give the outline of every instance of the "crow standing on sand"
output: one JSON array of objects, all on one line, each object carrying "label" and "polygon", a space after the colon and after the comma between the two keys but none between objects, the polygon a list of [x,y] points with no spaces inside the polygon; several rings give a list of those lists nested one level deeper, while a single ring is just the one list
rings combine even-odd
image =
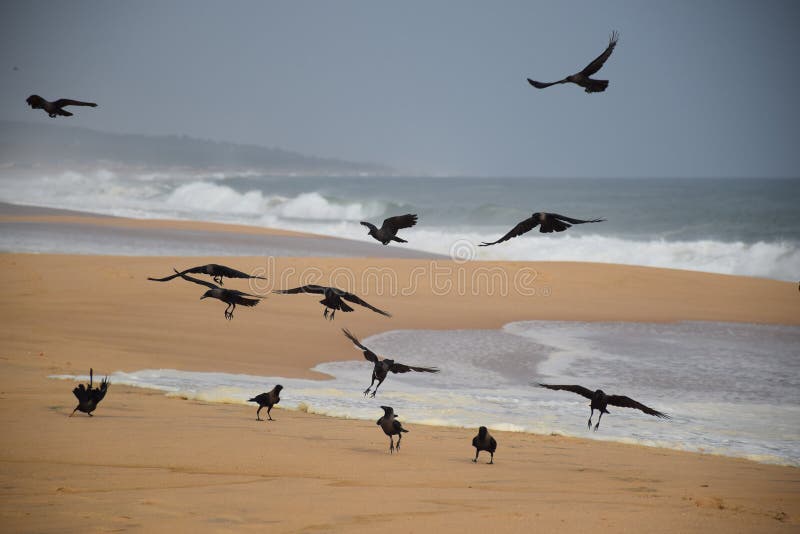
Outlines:
[{"label": "crow standing on sand", "polygon": [[69,417],[72,417],[76,411],[81,411],[92,417],[91,412],[95,410],[97,406],[103,399],[108,389],[108,378],[106,377],[103,379],[99,388],[93,388],[93,369],[90,368],[90,381],[88,387],[81,384],[73,390],[73,393],[78,400],[78,404]]},{"label": "crow standing on sand", "polygon": [[38,95],[33,94],[25,100],[32,109],[43,109],[48,113],[49,117],[54,118],[58,116],[73,116],[73,114],[63,109],[66,106],[80,106],[97,107],[97,103],[86,102],[68,99],[61,99],[51,102],[46,100]]},{"label": "crow standing on sand", "polygon": [[603,413],[611,413],[606,410],[608,405],[638,409],[647,414],[666,419],[671,419],[668,415],[648,407],[626,396],[616,395],[607,395],[601,390],[592,391],[579,385],[549,385],[540,383],[539,386],[554,390],[564,390],[573,392],[583,396],[591,400],[590,407],[591,411],[587,426],[591,428],[593,414],[594,410],[598,410],[600,415],[594,428],[597,432]]},{"label": "crow standing on sand", "polygon": [[385,245],[392,241],[403,243],[407,243],[407,241],[396,236],[397,231],[400,229],[413,227],[417,222],[417,214],[406,214],[399,216],[391,217],[384,220],[380,229],[371,223],[362,221],[360,224],[369,228],[368,234],[378,241]]},{"label": "crow standing on sand", "polygon": [[[408,430],[403,429],[401,423],[396,420],[397,416],[394,412],[392,407],[386,406],[380,406],[384,411],[384,416],[377,420],[376,424],[380,426],[386,435],[390,437],[390,447],[389,452],[393,453],[395,449],[399,452],[400,448],[400,444],[402,437],[402,433],[408,432]],[[393,435],[398,435],[398,440],[396,444],[393,441]]]},{"label": "crow standing on sand", "polygon": [[149,281],[165,282],[171,280],[184,274],[205,274],[211,276],[218,285],[223,285],[223,277],[245,279],[259,279],[266,280],[266,277],[251,275],[223,265],[215,264],[208,264],[201,266],[194,267],[162,278],[156,278],[148,277]]},{"label": "crow standing on sand", "polygon": [[493,464],[493,455],[497,447],[497,443],[494,437],[489,434],[487,427],[481,426],[478,431],[478,435],[473,438],[472,442],[472,446],[476,448],[476,455],[472,463],[477,463],[478,456],[480,451],[489,451],[491,456],[489,464]]},{"label": "crow standing on sand", "polygon": [[503,242],[526,233],[540,225],[540,233],[562,232],[574,224],[578,224],[604,222],[605,219],[580,220],[553,213],[540,212],[536,212],[529,218],[522,221],[502,237],[496,241],[492,242],[483,242],[478,246],[489,246]]},{"label": "crow standing on sand", "polygon": [[389,372],[395,373],[406,373],[411,371],[433,373],[439,372],[439,369],[433,368],[410,366],[398,363],[390,359],[386,359],[380,360],[376,354],[360,343],[360,341],[351,333],[346,329],[342,329],[344,335],[355,345],[362,350],[365,358],[369,361],[374,363],[372,375],[372,381],[370,385],[364,392],[365,397],[369,393],[375,381],[378,380],[378,384],[372,392],[371,397],[374,398],[377,392],[378,388],[386,378]]},{"label": "crow standing on sand", "polygon": [[283,290],[273,290],[273,293],[284,294],[295,294],[302,293],[319,294],[324,295],[324,299],[319,302],[325,306],[323,316],[328,319],[328,310],[334,310],[330,315],[329,320],[333,320],[336,311],[340,310],[344,312],[352,312],[354,309],[344,302],[345,300],[365,307],[384,316],[391,317],[390,314],[371,305],[354,294],[335,288],[316,285],[307,285],[291,289]]},{"label": "crow standing on sand", "polygon": [[529,78],[527,80],[531,86],[542,89],[553,85],[567,83],[574,83],[584,88],[587,93],[601,92],[605,91],[609,84],[609,80],[596,80],[589,77],[598,72],[602,67],[613,51],[618,41],[618,34],[615,30],[611,36],[607,47],[604,52],[588,65],[581,71],[556,82],[546,83],[535,81]]},{"label": "crow standing on sand", "polygon": [[273,421],[270,414],[272,407],[280,401],[279,393],[283,389],[283,385],[276,385],[271,391],[260,394],[248,400],[248,402],[255,402],[259,404],[259,407],[257,411],[257,420],[261,421],[259,414],[261,409],[266,406],[268,409],[267,414],[270,421]]},{"label": "crow standing on sand", "polygon": [[212,283],[197,279],[181,273],[175,271],[182,279],[211,288],[200,297],[201,300],[207,298],[215,298],[228,304],[224,312],[226,320],[231,320],[237,304],[240,305],[250,307],[256,306],[263,297],[246,293],[236,290],[222,288]]}]

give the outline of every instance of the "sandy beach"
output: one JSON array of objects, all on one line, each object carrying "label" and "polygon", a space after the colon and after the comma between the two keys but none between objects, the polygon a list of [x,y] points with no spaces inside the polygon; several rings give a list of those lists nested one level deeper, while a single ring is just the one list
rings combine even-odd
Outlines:
[{"label": "sandy beach", "polygon": [[[297,283],[320,283],[355,289],[369,302],[394,314],[391,319],[361,309],[326,323],[316,297],[270,295],[254,309],[237,309],[234,321],[223,320],[223,303],[199,299],[201,288],[187,284],[156,284],[145,278],[220,259],[215,257],[166,257],[10,254],[0,256],[4,302],[0,324],[0,415],[3,431],[0,449],[0,524],[4,532],[84,532],[88,531],[195,532],[460,532],[466,529],[490,529],[496,532],[709,532],[796,532],[800,523],[800,470],[733,458],[555,436],[493,432],[500,444],[494,465],[472,464],[474,430],[410,425],[400,454],[388,455],[388,441],[372,421],[346,420],[275,408],[275,422],[256,422],[253,406],[215,404],[168,397],[156,391],[113,385],[92,419],[82,414],[67,418],[75,404],[70,382],[51,379],[49,375],[99,373],[156,368],[326,379],[309,369],[318,363],[359,359],[339,329],[356,326],[361,337],[393,329],[455,329],[496,328],[516,320],[636,321],[663,322],[691,320],[800,325],[800,300],[795,284],[763,279],[606,264],[541,262],[458,262],[432,258],[379,258],[386,248],[374,245],[376,257],[247,256],[229,259],[239,269],[267,275],[267,283],[230,285],[260,294]],[[158,232],[184,223],[139,222],[74,215],[6,214],[0,222],[126,227]],[[240,229],[203,223],[202,231],[238,234]],[[283,238],[303,241],[306,237],[280,232]]]}]

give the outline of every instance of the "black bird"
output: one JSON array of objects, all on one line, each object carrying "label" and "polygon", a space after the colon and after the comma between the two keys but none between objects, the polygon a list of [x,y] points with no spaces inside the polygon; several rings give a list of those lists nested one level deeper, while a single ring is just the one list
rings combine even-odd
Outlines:
[{"label": "black bird", "polygon": [[78,404],[69,417],[72,417],[76,411],[80,411],[92,416],[91,412],[95,410],[97,406],[103,399],[108,389],[109,382],[107,376],[103,379],[99,388],[93,388],[93,369],[90,368],[90,382],[87,388],[82,384],[73,389],[73,393],[78,400]]},{"label": "black bird", "polygon": [[613,51],[618,41],[618,34],[615,30],[611,36],[607,47],[603,53],[594,60],[581,71],[556,82],[546,83],[535,81],[529,78],[527,80],[529,84],[539,89],[542,89],[553,85],[571,82],[583,87],[587,93],[601,92],[605,91],[609,84],[609,80],[596,80],[589,77],[598,72],[602,67]]},{"label": "black bird", "polygon": [[384,220],[380,229],[371,223],[362,221],[360,224],[369,228],[368,234],[378,241],[385,245],[392,241],[407,243],[407,241],[396,236],[397,231],[400,229],[413,227],[417,222],[417,214],[406,214],[399,216],[391,217]]},{"label": "black bird", "polygon": [[[399,453],[400,447],[400,443],[402,438],[402,434],[409,431],[403,428],[400,422],[396,420],[397,416],[394,412],[392,407],[386,406],[380,406],[384,411],[384,416],[383,416],[377,420],[376,424],[380,426],[386,435],[390,437],[390,447],[389,452],[393,453],[396,448]],[[393,436],[398,434],[398,440],[396,444],[393,441]]]},{"label": "black bird", "polygon": [[264,406],[269,407],[267,412],[269,420],[273,420],[270,414],[271,410],[274,405],[279,403],[280,399],[279,394],[283,387],[282,385],[276,385],[271,391],[260,394],[248,400],[248,402],[255,402],[259,404],[259,407],[257,411],[257,420],[261,420],[259,416],[260,411]]},{"label": "black bird", "polygon": [[333,310],[330,316],[329,320],[333,320],[336,311],[340,310],[344,312],[352,312],[353,308],[343,301],[348,301],[365,307],[384,316],[390,317],[392,315],[369,304],[354,294],[335,288],[316,285],[307,285],[291,289],[283,290],[273,290],[273,293],[286,294],[290,294],[307,293],[324,295],[324,299],[318,301],[325,306],[323,316],[328,319],[328,309]]},{"label": "black bird", "polygon": [[25,100],[32,109],[44,109],[52,119],[58,116],[73,116],[73,114],[63,109],[66,106],[80,106],[97,107],[97,103],[85,102],[68,99],[61,99],[51,102],[44,99],[38,95],[33,94]]},{"label": "black bird", "polygon": [[242,292],[237,290],[222,288],[215,284],[194,278],[176,271],[177,275],[186,280],[211,288],[203,294],[199,299],[211,298],[215,298],[228,304],[224,312],[226,320],[231,320],[237,304],[240,305],[250,307],[256,306],[263,297]]},{"label": "black bird", "polygon": [[646,406],[626,396],[618,395],[607,395],[601,390],[592,391],[579,385],[549,385],[540,383],[539,386],[554,390],[564,390],[573,392],[583,396],[591,400],[590,407],[591,411],[587,426],[591,428],[593,414],[594,410],[598,410],[600,415],[594,428],[597,432],[603,413],[611,413],[606,410],[608,405],[638,409],[647,414],[666,419],[670,419],[670,416]]},{"label": "black bird", "polygon": [[491,458],[489,464],[493,464],[493,455],[497,447],[497,443],[494,437],[489,434],[488,429],[484,426],[479,427],[478,435],[473,438],[472,442],[472,446],[476,448],[476,455],[472,462],[477,463],[478,456],[480,451],[485,451],[490,452]]},{"label": "black bird", "polygon": [[496,241],[492,242],[483,242],[478,246],[488,246],[500,243],[524,234],[540,225],[540,233],[562,232],[574,224],[578,224],[604,222],[606,219],[599,219],[583,220],[575,219],[554,213],[536,212],[529,218],[522,221],[502,237]]},{"label": "black bird", "polygon": [[433,368],[410,366],[398,363],[391,359],[386,359],[380,360],[377,355],[361,344],[359,340],[351,333],[346,329],[342,329],[344,335],[358,347],[363,350],[364,357],[369,361],[374,363],[372,375],[372,381],[370,385],[364,392],[365,397],[369,393],[376,379],[379,383],[372,392],[371,397],[374,398],[378,388],[386,378],[389,372],[395,373],[406,373],[412,371],[434,373],[439,372],[439,369]]},{"label": "black bird", "polygon": [[211,276],[218,285],[223,285],[223,277],[245,279],[259,279],[266,280],[266,277],[251,275],[223,265],[215,264],[209,264],[191,268],[163,278],[157,278],[147,277],[151,281],[163,282],[171,280],[184,274],[192,273],[193,274],[205,274]]}]

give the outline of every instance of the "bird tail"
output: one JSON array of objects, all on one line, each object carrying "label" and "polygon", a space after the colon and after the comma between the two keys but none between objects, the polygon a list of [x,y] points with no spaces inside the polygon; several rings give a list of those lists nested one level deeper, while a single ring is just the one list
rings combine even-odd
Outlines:
[{"label": "bird tail", "polygon": [[60,109],[56,112],[58,115],[70,117],[68,116],[73,116],[73,113],[67,111],[62,109]]},{"label": "bird tail", "polygon": [[409,431],[403,428],[400,428],[400,432],[406,433],[409,432]]},{"label": "bird tail", "polygon": [[393,236],[392,238],[392,242],[393,241],[404,243],[407,243],[407,241],[403,239],[396,236]]},{"label": "bird tail", "polygon": [[605,91],[609,84],[609,80],[600,80],[588,79],[586,83],[585,92],[590,93],[601,92]]},{"label": "bird tail", "polygon": [[353,310],[353,308],[348,305],[343,301],[341,303],[341,311],[346,312],[352,312]]}]

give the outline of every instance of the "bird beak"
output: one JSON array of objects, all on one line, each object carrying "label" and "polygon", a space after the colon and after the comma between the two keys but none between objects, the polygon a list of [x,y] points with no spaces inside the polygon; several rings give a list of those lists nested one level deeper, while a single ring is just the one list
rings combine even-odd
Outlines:
[{"label": "bird beak", "polygon": [[200,300],[202,300],[208,297],[205,295],[204,295],[200,297]]}]

